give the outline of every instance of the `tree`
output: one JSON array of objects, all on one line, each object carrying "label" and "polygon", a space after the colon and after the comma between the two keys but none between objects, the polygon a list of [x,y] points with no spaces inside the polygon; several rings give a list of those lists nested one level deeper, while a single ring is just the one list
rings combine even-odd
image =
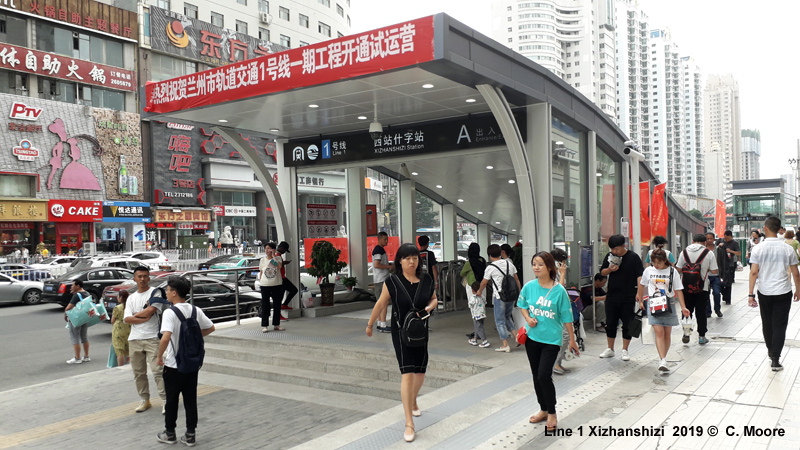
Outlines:
[{"label": "tree", "polygon": [[701,211],[700,211],[696,209],[693,209],[688,212],[697,219],[701,221],[704,221],[704,217]]},{"label": "tree", "polygon": [[416,200],[417,204],[416,215],[416,222],[417,228],[436,228],[440,227],[439,212],[434,209],[433,201],[428,197],[416,191]]}]

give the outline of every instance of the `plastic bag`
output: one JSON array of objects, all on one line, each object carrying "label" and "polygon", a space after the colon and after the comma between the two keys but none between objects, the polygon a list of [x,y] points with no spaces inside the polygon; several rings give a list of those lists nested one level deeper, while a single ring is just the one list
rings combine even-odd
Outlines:
[{"label": "plastic bag", "polygon": [[647,317],[642,318],[642,329],[641,333],[642,343],[645,345],[651,345],[655,343],[655,337],[654,330]]},{"label": "plastic bag", "polygon": [[91,296],[87,296],[77,303],[75,307],[66,312],[67,316],[74,327],[78,327],[89,322],[94,316],[98,316],[95,323],[99,323],[99,317],[97,311],[94,306]]},{"label": "plastic bag", "polygon": [[107,366],[109,368],[117,367],[118,365],[117,357],[113,344],[110,347]]},{"label": "plastic bag", "polygon": [[681,325],[683,329],[685,334],[690,334],[693,330],[694,323],[692,317],[686,317],[682,316],[680,319],[680,325]]}]

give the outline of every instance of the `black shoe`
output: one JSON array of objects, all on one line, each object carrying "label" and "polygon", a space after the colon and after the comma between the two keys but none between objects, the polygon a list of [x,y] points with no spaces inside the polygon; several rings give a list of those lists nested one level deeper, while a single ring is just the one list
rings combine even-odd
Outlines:
[{"label": "black shoe", "polygon": [[724,302],[726,305],[730,305],[732,303],[730,301],[726,301]]},{"label": "black shoe", "polygon": [[181,437],[180,442],[190,447],[192,447],[196,445],[196,435],[187,433],[185,435]]},{"label": "black shoe", "polygon": [[165,430],[157,435],[157,440],[160,442],[167,444],[176,444],[177,442],[176,434],[174,433],[169,433]]},{"label": "black shoe", "polygon": [[474,332],[472,333],[466,334],[467,337],[471,339],[473,339],[475,337],[475,333]]},{"label": "black shoe", "polygon": [[707,318],[711,318],[712,316],[712,314],[711,313],[707,313]]},{"label": "black shoe", "polygon": [[721,311],[717,311],[716,314],[718,318],[722,318],[723,317],[723,313]]},{"label": "black shoe", "polygon": [[779,358],[772,358],[772,362],[771,367],[773,372],[783,371],[783,367],[779,362]]}]

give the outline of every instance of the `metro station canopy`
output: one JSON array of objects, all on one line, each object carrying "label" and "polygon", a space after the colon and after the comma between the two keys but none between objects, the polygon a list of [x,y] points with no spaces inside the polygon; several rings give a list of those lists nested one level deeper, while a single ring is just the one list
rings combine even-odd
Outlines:
[{"label": "metro station canopy", "polygon": [[[548,103],[554,116],[580,132],[594,131],[596,144],[619,163],[627,137],[599,108],[548,70],[442,13],[363,33],[327,41],[160,82],[147,82],[145,116],[155,120],[186,120],[233,128],[240,133],[251,131],[265,132],[294,143],[322,137],[361,133],[366,137],[370,121],[377,118],[386,133],[410,124],[466,118],[478,120],[492,112],[491,106],[476,86],[487,85],[498,90],[521,128],[526,122],[517,117],[527,106]],[[471,152],[476,146],[456,146],[446,153],[429,144],[420,152],[385,152],[359,156],[359,161],[383,167],[401,177],[416,171],[415,181],[437,200],[457,204],[461,216],[506,232],[522,228],[520,187],[506,181],[521,176],[508,151]],[[352,163],[350,149],[319,149],[319,154],[304,147],[301,155],[292,153],[296,146],[285,145],[281,164],[316,170]],[[670,199],[670,213],[688,230],[701,225]],[[641,166],[643,180],[657,178],[645,164]],[[408,171],[401,170],[400,163],[405,163]],[[442,189],[431,189],[438,184],[444,185]],[[491,164],[496,170],[485,170]],[[502,139],[496,146],[503,147]]]}]

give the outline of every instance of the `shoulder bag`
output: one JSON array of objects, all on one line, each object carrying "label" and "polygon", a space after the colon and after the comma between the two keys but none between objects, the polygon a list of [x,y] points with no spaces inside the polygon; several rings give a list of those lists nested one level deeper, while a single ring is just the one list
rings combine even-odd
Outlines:
[{"label": "shoulder bag", "polygon": [[422,276],[413,299],[397,275],[391,274],[392,282],[397,286],[396,291],[399,297],[404,294],[405,297],[410,304],[410,309],[401,322],[399,320],[399,312],[394,312],[400,326],[400,340],[401,344],[407,347],[423,347],[427,344],[428,338],[428,329],[426,320],[420,314],[421,310],[416,308],[416,302],[420,293],[423,289],[423,280]]}]

